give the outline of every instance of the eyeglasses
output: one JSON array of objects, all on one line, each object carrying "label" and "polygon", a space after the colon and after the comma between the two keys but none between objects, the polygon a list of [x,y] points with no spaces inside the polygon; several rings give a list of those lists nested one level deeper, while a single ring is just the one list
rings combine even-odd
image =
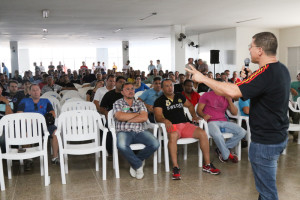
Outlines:
[{"label": "eyeglasses", "polygon": [[258,47],[259,49],[259,46],[252,46],[252,44],[249,44],[248,47],[248,49],[251,49],[253,47]]},{"label": "eyeglasses", "polygon": [[36,112],[38,109],[38,108],[37,104],[34,104],[34,108]]}]

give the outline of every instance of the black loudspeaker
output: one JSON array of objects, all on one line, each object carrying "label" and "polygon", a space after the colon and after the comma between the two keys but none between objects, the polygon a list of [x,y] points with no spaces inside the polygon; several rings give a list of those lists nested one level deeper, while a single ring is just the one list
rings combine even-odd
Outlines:
[{"label": "black loudspeaker", "polygon": [[220,50],[210,50],[210,63],[213,64],[219,64],[219,54]]}]

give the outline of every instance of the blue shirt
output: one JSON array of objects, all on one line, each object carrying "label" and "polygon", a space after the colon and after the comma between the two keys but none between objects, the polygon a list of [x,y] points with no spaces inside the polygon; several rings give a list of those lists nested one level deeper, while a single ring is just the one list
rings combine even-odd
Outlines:
[{"label": "blue shirt", "polygon": [[162,95],[163,93],[162,91],[156,92],[153,88],[148,90],[147,90],[144,92],[143,93],[141,96],[138,97],[143,100],[146,104],[151,105],[153,106],[156,99]]},{"label": "blue shirt", "polygon": [[243,116],[249,116],[249,115],[244,113],[243,110],[244,107],[249,107],[250,109],[250,99],[249,99],[245,101],[243,101],[240,97],[239,102],[239,109],[242,117]]},{"label": "blue shirt", "polygon": [[146,84],[142,83],[141,82],[141,86],[139,88],[135,89],[135,93],[139,91],[142,91],[150,89]]},{"label": "blue shirt", "polygon": [[33,99],[31,98],[25,98],[23,99],[22,99],[18,106],[18,110],[16,111],[30,112],[39,113],[43,115],[44,115],[49,112],[54,110],[52,105],[50,101],[47,99],[41,98],[37,104],[34,104]]},{"label": "blue shirt", "polygon": [[9,76],[9,72],[7,67],[5,65],[3,69],[3,74],[6,74],[9,79],[10,77]]}]

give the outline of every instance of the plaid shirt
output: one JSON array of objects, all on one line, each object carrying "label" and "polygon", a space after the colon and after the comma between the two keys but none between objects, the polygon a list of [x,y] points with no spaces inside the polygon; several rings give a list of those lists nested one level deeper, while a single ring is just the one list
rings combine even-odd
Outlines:
[{"label": "plaid shirt", "polygon": [[[126,113],[139,113],[142,111],[143,111],[147,112],[147,108],[145,106],[143,102],[134,99],[131,108],[128,104],[124,99],[125,98],[122,98],[118,100],[113,104],[113,112],[115,113],[120,111]],[[115,117],[115,123],[116,131],[119,132],[142,132],[145,128],[145,126],[146,122],[142,123],[136,123],[124,122],[118,121]],[[133,109],[132,110],[132,111],[129,110]]]}]

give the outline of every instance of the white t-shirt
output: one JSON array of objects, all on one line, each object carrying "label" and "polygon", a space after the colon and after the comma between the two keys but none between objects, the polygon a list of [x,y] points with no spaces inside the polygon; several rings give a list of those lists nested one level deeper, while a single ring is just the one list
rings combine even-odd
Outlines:
[{"label": "white t-shirt", "polygon": [[127,71],[130,67],[130,65],[124,65],[122,70],[123,72],[127,72]]},{"label": "white t-shirt", "polygon": [[45,72],[45,67],[43,66],[39,66],[41,72]]},{"label": "white t-shirt", "polygon": [[99,101],[99,105],[100,105],[102,100],[104,96],[109,90],[108,91],[107,87],[102,87],[98,89],[97,88],[96,94],[95,92],[93,103],[95,100]]}]

